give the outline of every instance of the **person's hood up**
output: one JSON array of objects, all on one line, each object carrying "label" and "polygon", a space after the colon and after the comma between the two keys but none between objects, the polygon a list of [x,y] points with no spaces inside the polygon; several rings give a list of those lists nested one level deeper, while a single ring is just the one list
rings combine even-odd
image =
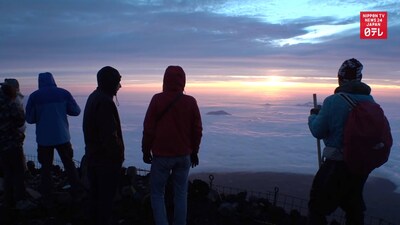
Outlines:
[{"label": "person's hood up", "polygon": [[185,85],[186,81],[186,76],[184,70],[179,66],[168,66],[166,70],[165,71],[163,81],[163,91],[170,91],[183,92],[184,90]]},{"label": "person's hood up", "polygon": [[52,74],[48,72],[43,72],[45,73],[40,73],[38,77],[38,81],[39,89],[41,88],[48,87],[57,87],[57,86]]},{"label": "person's hood up", "polygon": [[106,66],[104,67],[98,71],[97,76],[98,89],[99,89],[109,95],[112,96],[116,95],[117,92],[119,88],[119,84],[121,80],[121,76],[118,70],[110,66]]}]

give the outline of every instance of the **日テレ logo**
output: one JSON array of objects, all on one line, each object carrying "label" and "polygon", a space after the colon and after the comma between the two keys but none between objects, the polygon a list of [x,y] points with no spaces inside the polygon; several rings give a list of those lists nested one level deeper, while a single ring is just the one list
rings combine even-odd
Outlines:
[{"label": "\u65e5\u30c6\u30ec logo", "polygon": [[367,12],[360,12],[360,39],[387,39],[387,26],[388,16],[387,12],[380,12],[371,11]]}]

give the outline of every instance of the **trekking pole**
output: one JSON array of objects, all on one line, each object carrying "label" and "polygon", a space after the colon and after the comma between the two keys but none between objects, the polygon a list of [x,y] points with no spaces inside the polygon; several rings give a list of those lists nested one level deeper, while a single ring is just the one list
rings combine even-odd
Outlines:
[{"label": "trekking pole", "polygon": [[[320,168],[321,165],[321,146],[320,139],[317,139],[317,150],[318,164]],[[315,92],[313,95],[313,100],[314,108],[317,108],[317,97]]]}]

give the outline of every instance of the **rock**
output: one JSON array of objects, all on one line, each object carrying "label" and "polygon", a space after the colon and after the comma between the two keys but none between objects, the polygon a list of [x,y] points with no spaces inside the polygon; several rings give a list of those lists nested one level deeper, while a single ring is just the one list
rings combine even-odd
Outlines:
[{"label": "rock", "polygon": [[32,187],[27,187],[26,190],[29,195],[34,199],[37,200],[41,198],[41,194],[37,191],[31,188]]}]

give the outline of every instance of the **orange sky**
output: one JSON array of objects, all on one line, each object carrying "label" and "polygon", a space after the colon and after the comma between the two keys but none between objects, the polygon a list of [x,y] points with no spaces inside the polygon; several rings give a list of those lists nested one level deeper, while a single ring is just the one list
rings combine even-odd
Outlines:
[{"label": "orange sky", "polygon": [[[185,89],[186,93],[192,95],[215,96],[224,97],[222,96],[239,97],[252,97],[256,99],[264,100],[267,99],[271,101],[278,100],[283,100],[303,98],[307,98],[316,92],[321,98],[330,95],[337,86],[336,79],[325,80],[318,82],[301,82],[289,81],[281,77],[270,77],[266,79],[249,80],[247,81],[243,80],[190,82],[187,83]],[[393,100],[398,96],[400,96],[400,87],[395,85],[369,84],[371,86],[373,95],[380,98],[387,98]],[[161,81],[157,83],[144,83],[140,84],[130,83],[123,85],[121,92],[125,93],[132,92],[139,92],[152,93],[161,92]]]},{"label": "orange sky", "polygon": [[[224,97],[250,97],[255,100],[266,101],[283,100],[304,98],[306,99],[314,93],[317,93],[321,99],[331,94],[337,86],[337,79],[324,77],[318,78],[284,77],[286,76],[233,76],[226,80],[218,79],[208,80],[200,79],[195,79],[198,77],[191,77],[187,81],[185,89],[186,93],[195,96],[201,95],[205,97],[219,96],[222,102]],[[127,76],[121,81],[122,87],[120,94],[136,93],[141,92],[150,96],[155,93],[160,92],[162,88],[162,80],[160,76],[143,79],[133,79]],[[57,85],[70,91],[74,95],[87,95],[96,88],[96,79],[81,78],[78,83],[76,77],[60,76],[55,77]],[[400,94],[400,86],[389,82],[374,80],[363,79],[363,81],[370,85],[372,89],[372,93],[375,97],[384,98],[390,101],[395,100]],[[21,90],[23,94],[28,95],[32,92],[37,89],[37,77],[20,78]]]}]

